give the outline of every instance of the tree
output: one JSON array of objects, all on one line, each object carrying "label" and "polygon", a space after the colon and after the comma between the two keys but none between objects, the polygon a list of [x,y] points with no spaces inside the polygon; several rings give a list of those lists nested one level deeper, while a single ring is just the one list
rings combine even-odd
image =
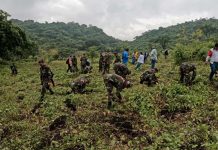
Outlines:
[{"label": "tree", "polygon": [[217,31],[217,28],[216,28],[211,25],[207,24],[203,26],[202,25],[201,29],[204,33],[206,37],[206,38],[210,38],[210,37],[213,33]]},{"label": "tree", "polygon": [[168,36],[165,35],[158,37],[158,40],[157,38],[155,42],[157,42],[161,45],[162,49],[166,49],[167,48],[167,44],[170,42],[170,38]]},{"label": "tree", "polygon": [[88,49],[88,54],[91,59],[92,63],[94,60],[94,59],[96,56],[97,55],[96,52],[98,49],[98,47],[94,46],[90,47]]},{"label": "tree", "polygon": [[23,58],[26,57],[31,54],[34,54],[35,52],[36,46],[35,44],[30,42],[27,38],[25,32],[20,28],[14,25],[13,25],[11,21],[8,21],[8,17],[11,16],[6,12],[2,10],[0,10],[0,49],[0,57],[3,59],[12,59],[13,56],[15,56],[19,58]]}]

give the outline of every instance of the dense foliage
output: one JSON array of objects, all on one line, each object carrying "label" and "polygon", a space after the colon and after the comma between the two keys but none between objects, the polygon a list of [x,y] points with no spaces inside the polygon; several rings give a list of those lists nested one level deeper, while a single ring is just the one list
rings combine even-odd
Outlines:
[{"label": "dense foliage", "polygon": [[134,41],[130,43],[130,47],[135,48],[148,49],[153,45],[162,49],[168,48],[172,48],[177,44],[179,43],[185,45],[192,43],[194,41],[211,41],[216,42],[218,33],[218,19],[211,18],[209,19],[203,19],[187,22],[181,24],[175,25],[168,27],[165,28],[161,27],[158,29],[145,32],[140,36],[136,36]]},{"label": "dense foliage", "polygon": [[10,21],[8,21],[8,17],[11,16],[6,12],[2,10],[0,10],[0,58],[5,59],[11,59],[15,57],[18,58],[25,58],[29,56],[29,55],[33,55],[37,53],[37,47],[34,43],[30,42],[26,36],[25,32],[20,28],[16,26]]},{"label": "dense foliage", "polygon": [[29,20],[23,21],[12,19],[12,22],[16,24],[25,30],[32,40],[36,41],[40,47],[47,50],[50,49],[58,49],[61,55],[65,55],[69,53],[70,52],[81,50],[87,50],[91,47],[95,46],[96,50],[108,48],[115,45],[120,41],[118,40],[105,34],[102,29],[99,28],[95,26],[90,25],[88,26],[84,24],[81,25],[77,23],[73,22],[66,23],[60,22],[54,22],[50,23],[46,22],[44,23],[34,22],[33,20]]}]

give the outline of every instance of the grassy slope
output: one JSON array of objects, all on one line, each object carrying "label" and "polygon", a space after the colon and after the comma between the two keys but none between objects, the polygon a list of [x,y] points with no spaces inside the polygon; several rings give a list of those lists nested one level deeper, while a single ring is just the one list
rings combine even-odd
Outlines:
[{"label": "grassy slope", "polygon": [[[39,101],[40,93],[39,68],[37,63],[33,62],[17,62],[19,74],[15,77],[10,75],[10,71],[8,66],[1,66],[0,75],[0,135],[2,135],[2,129],[8,126],[9,132],[1,138],[0,149],[6,148],[13,149],[32,149],[39,145],[43,138],[48,134],[53,134],[60,132],[61,138],[57,139],[53,138],[52,143],[46,146],[45,149],[63,149],[75,146],[77,144],[82,144],[88,149],[162,149],[177,149],[194,148],[199,149],[199,146],[208,149],[218,149],[218,97],[215,93],[215,89],[211,87],[207,81],[207,77],[209,72],[209,68],[201,62],[196,62],[198,75],[196,81],[197,83],[191,87],[187,87],[178,83],[179,74],[177,66],[172,65],[172,62],[161,59],[158,64],[159,71],[159,84],[153,87],[149,87],[139,84],[139,77],[143,70],[150,68],[148,64],[144,65],[142,71],[134,71],[134,66],[129,65],[133,74],[129,78],[135,84],[131,89],[125,89],[122,93],[123,97],[123,104],[115,103],[114,109],[111,111],[106,110],[107,102],[107,97],[102,78],[100,74],[96,63],[94,65],[94,71],[91,75],[92,81],[88,88],[96,90],[94,93],[82,95],[78,94],[64,95],[69,88],[63,85],[71,81],[79,75],[77,74],[66,74],[66,65],[64,61],[54,61],[49,64],[55,74],[55,81],[57,85],[54,89],[55,93],[54,95],[47,94],[44,102],[37,115],[30,114],[31,109]],[[61,115],[67,115],[67,125],[65,128],[51,132],[46,129],[56,117]],[[63,102],[66,98],[70,98],[77,103],[78,109],[76,113],[72,114],[65,106]],[[160,115],[161,110],[165,109],[169,110],[166,114]],[[181,113],[183,109],[187,108],[192,109],[185,113]],[[24,100],[19,100],[18,96],[24,96]],[[128,127],[132,125],[133,129]],[[175,111],[180,109],[180,112]]]}]

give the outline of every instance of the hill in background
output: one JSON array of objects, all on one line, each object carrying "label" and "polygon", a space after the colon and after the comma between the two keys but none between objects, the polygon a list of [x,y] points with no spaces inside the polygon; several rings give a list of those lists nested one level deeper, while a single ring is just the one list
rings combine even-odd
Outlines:
[{"label": "hill in background", "polygon": [[215,42],[217,38],[218,28],[218,19],[211,18],[209,19],[203,19],[187,22],[184,23],[171,26],[165,28],[161,27],[158,29],[152,30],[145,32],[140,36],[136,36],[134,41],[130,42],[130,47],[133,48],[138,48],[142,49],[146,48],[150,49],[150,48],[152,44],[163,49],[172,47],[178,43],[185,44],[189,44],[193,42],[193,40],[204,41],[209,41],[211,40]]},{"label": "hill in background", "polygon": [[189,60],[194,58],[197,54],[198,60],[204,58],[207,50],[212,47],[218,38],[218,19],[211,18],[209,19],[202,19],[183,23],[171,26],[165,28],[161,27],[158,29],[153,30],[144,32],[141,36],[136,36],[134,41],[122,41],[109,36],[103,32],[103,30],[95,26],[82,24],[82,25],[72,22],[66,23],[60,22],[46,23],[48,22],[42,23],[35,22],[32,20],[23,21],[12,19],[11,21],[15,24],[24,29],[27,34],[31,40],[35,42],[40,48],[45,50],[56,49],[59,51],[59,56],[66,56],[73,52],[83,50],[88,50],[92,51],[101,50],[115,50],[113,49],[121,50],[124,48],[130,48],[131,51],[137,49],[141,51],[150,50],[152,46],[157,48],[158,50],[169,49],[180,52],[178,56],[182,59],[179,60]]},{"label": "hill in background", "polygon": [[84,24],[81,25],[77,23],[73,22],[65,23],[61,22],[43,23],[36,22],[32,20],[21,21],[16,19],[12,19],[11,21],[26,31],[27,35],[41,47],[39,48],[48,49],[57,48],[58,50],[63,51],[70,51],[87,50],[89,47],[96,46],[100,48],[104,47],[103,48],[111,46],[115,46],[120,40],[116,39],[111,36],[109,36],[103,32],[103,30],[95,26],[90,25],[88,26]]}]

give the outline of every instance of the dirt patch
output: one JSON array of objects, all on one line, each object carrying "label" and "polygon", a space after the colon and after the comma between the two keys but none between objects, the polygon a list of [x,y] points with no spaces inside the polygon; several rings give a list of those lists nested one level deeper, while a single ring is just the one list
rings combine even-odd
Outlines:
[{"label": "dirt patch", "polygon": [[66,124],[67,116],[63,115],[58,117],[49,125],[49,131],[52,131],[58,128],[63,128]]},{"label": "dirt patch", "polygon": [[191,109],[189,108],[178,109],[171,111],[171,109],[170,111],[168,107],[164,107],[164,109],[163,107],[159,113],[160,116],[162,116],[168,120],[172,120],[177,119],[177,118],[185,115],[186,113],[191,112]]},{"label": "dirt patch", "polygon": [[71,146],[65,149],[66,150],[85,150],[85,146],[82,144],[77,144],[72,146]]},{"label": "dirt patch", "polygon": [[110,116],[109,117],[107,121],[111,124],[113,134],[117,137],[120,138],[121,135],[124,134],[128,136],[128,139],[133,139],[137,137],[146,137],[148,143],[150,144],[152,143],[152,139],[149,136],[147,132],[143,130],[143,122],[142,122],[138,113],[134,112],[124,112],[118,111],[118,112],[113,114]]},{"label": "dirt patch", "polygon": [[10,135],[10,131],[9,127],[2,127],[4,128],[0,129],[0,144],[1,142],[4,138],[5,138]]}]

